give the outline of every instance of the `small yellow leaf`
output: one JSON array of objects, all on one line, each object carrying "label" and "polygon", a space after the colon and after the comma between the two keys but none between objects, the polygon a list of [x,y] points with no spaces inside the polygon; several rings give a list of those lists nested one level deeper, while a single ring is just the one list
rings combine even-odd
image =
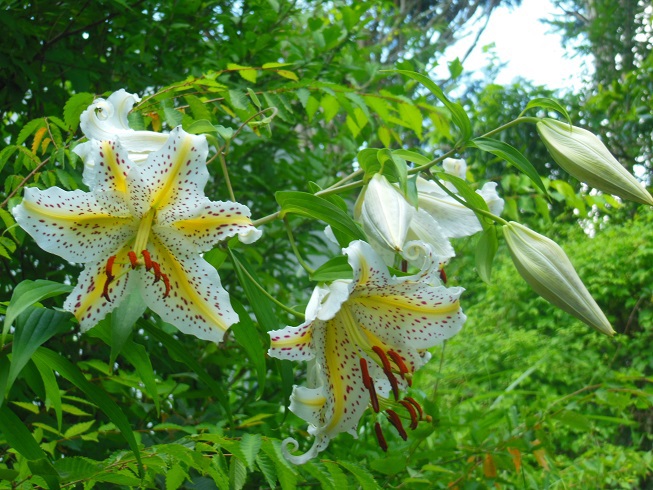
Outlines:
[{"label": "small yellow leaf", "polygon": [[51,142],[52,140],[49,138],[45,138],[42,142],[41,148],[41,152],[44,153]]},{"label": "small yellow leaf", "polygon": [[31,150],[33,154],[36,154],[39,146],[47,130],[46,126],[41,128],[39,129],[35,132],[33,144]]},{"label": "small yellow leaf", "polygon": [[490,478],[497,478],[497,471],[496,466],[491,454],[486,454],[483,463],[483,470],[485,477]]},{"label": "small yellow leaf", "polygon": [[280,76],[296,81],[298,81],[298,77],[294,72],[287,70],[278,70],[277,72]]},{"label": "small yellow leaf", "polygon": [[256,83],[257,77],[257,71],[255,68],[249,67],[244,66],[232,63],[229,63],[227,66],[228,70],[237,71],[242,78],[252,83]]},{"label": "small yellow leaf", "polygon": [[391,144],[391,135],[390,131],[387,127],[383,126],[382,126],[378,128],[377,134],[382,143],[385,147],[389,148]]},{"label": "small yellow leaf", "polygon": [[548,462],[547,462],[546,458],[546,454],[544,449],[538,449],[533,451],[533,453],[538,463],[543,469],[548,470],[549,468]]},{"label": "small yellow leaf", "polygon": [[517,473],[520,473],[521,469],[521,453],[519,449],[515,448],[509,448],[511,447],[507,448],[508,451],[512,456],[514,466]]}]

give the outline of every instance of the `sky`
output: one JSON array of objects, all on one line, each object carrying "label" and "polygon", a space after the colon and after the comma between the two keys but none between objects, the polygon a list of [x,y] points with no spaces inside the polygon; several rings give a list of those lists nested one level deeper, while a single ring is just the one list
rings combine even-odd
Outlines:
[{"label": "sky", "polygon": [[[584,73],[583,57],[570,58],[562,46],[560,35],[553,32],[551,27],[538,20],[543,18],[552,19],[554,15],[563,13],[556,9],[549,0],[523,0],[521,6],[511,10],[504,7],[499,8],[492,13],[489,23],[472,53],[463,64],[464,72],[472,72],[488,65],[490,58],[490,53],[483,53],[483,46],[495,42],[495,51],[501,61],[507,62],[507,66],[501,70],[496,80],[498,84],[509,84],[518,76],[553,89],[577,88],[581,87]],[[470,34],[448,50],[435,71],[436,75],[444,77],[448,76],[447,62],[458,57],[462,58],[474,40]]]}]

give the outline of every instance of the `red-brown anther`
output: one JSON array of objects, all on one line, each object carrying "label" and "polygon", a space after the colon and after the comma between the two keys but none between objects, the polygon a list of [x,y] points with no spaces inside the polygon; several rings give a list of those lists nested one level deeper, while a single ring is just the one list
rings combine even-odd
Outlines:
[{"label": "red-brown anther", "polygon": [[154,284],[161,279],[162,275],[159,264],[155,262],[150,261],[150,266],[154,271],[154,280],[153,284]]},{"label": "red-brown anther", "polygon": [[129,259],[131,264],[132,269],[136,269],[136,268],[138,264],[138,260],[135,252],[134,251],[130,251],[128,254]]},{"label": "red-brown anther", "polygon": [[108,277],[104,285],[102,296],[108,301],[106,302],[111,302],[111,300],[109,294],[109,286],[113,278],[112,277]]},{"label": "red-brown anther", "polygon": [[144,260],[146,271],[148,271],[153,267],[154,263],[152,262],[150,253],[146,250],[143,250],[141,253],[144,259]]},{"label": "red-brown anther", "polygon": [[391,372],[391,366],[388,358],[385,352],[378,346],[373,346],[372,349],[379,357],[383,365],[383,370]]},{"label": "red-brown anther", "polygon": [[446,284],[447,282],[447,276],[445,271],[443,267],[442,266],[439,270],[440,277],[443,283]]},{"label": "red-brown anther", "polygon": [[372,381],[370,377],[367,365],[367,363],[366,359],[362,358],[360,358],[360,366],[364,385],[367,390],[370,390],[370,386],[372,386]]},{"label": "red-brown anther", "polygon": [[417,428],[419,420],[417,414],[417,413],[413,405],[409,402],[405,400],[400,400],[399,403],[409,412],[411,419],[410,430],[414,430]]},{"label": "red-brown anther", "polygon": [[368,390],[370,394],[370,399],[372,406],[373,409],[375,413],[378,413],[380,410],[378,398],[376,394],[375,388],[373,383],[371,383],[369,388]]},{"label": "red-brown anther", "polygon": [[404,397],[404,399],[413,405],[419,413],[419,419],[422,420],[423,418],[423,412],[421,407],[419,403],[411,397],[407,396],[408,397]]},{"label": "red-brown anther", "polygon": [[408,436],[399,417],[397,413],[390,409],[387,409],[386,412],[388,416],[388,419],[396,429],[404,441],[406,441]]},{"label": "red-brown anther", "polygon": [[379,422],[376,422],[374,427],[377,439],[379,443],[379,445],[384,452],[387,452],[388,446],[384,436],[380,425]]},{"label": "red-brown anther", "polygon": [[170,282],[168,277],[165,273],[161,273],[161,278],[163,281],[165,285],[166,290],[163,297],[165,298],[168,297],[169,294],[171,289]]},{"label": "red-brown anther", "polygon": [[397,380],[393,373],[391,371],[387,371],[383,370],[386,375],[391,385],[391,386],[395,400],[399,400],[399,388]]},{"label": "red-brown anther", "polygon": [[387,354],[393,361],[397,366],[400,372],[402,378],[407,382],[408,386],[412,386],[412,377],[406,375],[409,371],[401,356],[396,352],[390,349]]},{"label": "red-brown anther", "polygon": [[116,259],[116,255],[111,255],[107,261],[106,265],[105,272],[109,280],[111,280],[116,276],[113,276],[112,271],[113,266]]}]

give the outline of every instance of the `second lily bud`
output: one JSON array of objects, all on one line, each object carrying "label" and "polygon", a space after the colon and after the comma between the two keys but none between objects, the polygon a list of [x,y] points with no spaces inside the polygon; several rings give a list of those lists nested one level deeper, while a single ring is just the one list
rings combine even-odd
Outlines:
[{"label": "second lily bud", "polygon": [[653,206],[653,198],[649,193],[614,157],[598,137],[586,130],[549,118],[544,118],[537,123],[537,130],[542,140],[556,163],[575,178],[601,191],[618,196],[625,199]]},{"label": "second lily bud", "polygon": [[511,255],[516,268],[533,290],[546,300],[601,332],[610,336],[615,333],[607,319],[584,285],[567,256],[560,246],[553,241],[516,222],[510,222],[502,228]]}]

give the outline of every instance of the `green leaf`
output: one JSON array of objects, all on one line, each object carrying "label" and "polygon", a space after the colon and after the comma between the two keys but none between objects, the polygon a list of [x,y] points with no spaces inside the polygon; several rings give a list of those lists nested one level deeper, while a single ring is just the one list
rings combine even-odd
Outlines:
[{"label": "green leaf", "polygon": [[273,461],[267,454],[263,452],[259,452],[256,458],[256,463],[259,469],[264,476],[270,488],[273,489],[276,487],[277,478],[277,474],[275,470],[275,466]]},{"label": "green leaf", "polygon": [[70,427],[65,431],[64,436],[65,439],[70,439],[77,436],[85,433],[95,424],[95,420],[90,420],[90,421],[78,423]]},{"label": "green leaf", "polygon": [[177,463],[170,468],[166,472],[165,482],[166,486],[166,490],[175,490],[181,488],[181,484],[188,478],[188,473],[184,469],[181,464]]},{"label": "green leaf", "polygon": [[33,361],[42,378],[46,396],[46,407],[50,406],[54,409],[57,420],[57,427],[60,432],[62,425],[62,414],[63,412],[61,399],[61,395],[56,377],[51,367],[44,363],[39,359],[33,359]]},{"label": "green leaf", "polygon": [[333,462],[329,461],[322,462],[329,472],[332,481],[336,489],[342,489],[349,488],[350,486],[348,479],[346,475],[341,469],[339,465]]},{"label": "green leaf", "polygon": [[362,490],[376,490],[380,489],[380,487],[368,471],[357,464],[340,460],[338,463],[353,474],[356,478],[361,486]]},{"label": "green leaf", "polygon": [[184,98],[188,104],[192,112],[193,118],[196,120],[204,120],[211,121],[211,113],[204,102],[196,96],[192,95],[185,95]]},{"label": "green leaf", "polygon": [[39,346],[58,333],[62,333],[70,327],[70,313],[36,307],[28,307],[16,320],[16,324],[12,347],[12,359],[5,392],[8,392],[16,378]]},{"label": "green leaf", "polygon": [[457,126],[461,133],[461,138],[463,142],[467,142],[471,136],[472,132],[472,127],[468,115],[460,104],[452,102],[447,98],[442,90],[431,80],[427,77],[418,73],[406,70],[393,70],[393,71],[407,76],[419,82],[432,92],[445,106],[451,112],[453,123]]},{"label": "green leaf", "polygon": [[244,455],[249,468],[252,472],[254,469],[254,465],[256,457],[260,450],[262,442],[260,434],[255,434],[245,433],[242,437],[240,443],[241,449]]},{"label": "green leaf", "polygon": [[422,127],[423,121],[421,112],[418,107],[411,104],[405,103],[399,103],[399,115],[402,120],[414,131],[419,140],[423,139],[422,138]]},{"label": "green leaf", "polygon": [[200,364],[188,351],[181,343],[158,327],[153,325],[149,322],[139,321],[138,326],[144,329],[148,334],[166,347],[171,357],[178,360],[190,368],[198,376],[201,381],[209,387],[225,410],[229,419],[231,419],[231,410],[228,398],[223,387],[213,379]]},{"label": "green leaf", "polygon": [[12,410],[5,404],[0,409],[0,431],[9,445],[24,457],[29,460],[34,460],[45,459],[46,455],[34,438],[29,430]]},{"label": "green leaf", "polygon": [[327,282],[339,279],[349,279],[353,278],[353,271],[346,256],[340,255],[329,260],[316,269],[311,275],[311,280],[318,282]]},{"label": "green leaf", "polygon": [[247,477],[247,470],[245,464],[238,458],[232,455],[229,467],[229,486],[230,490],[240,490],[244,487]]},{"label": "green leaf", "polygon": [[2,332],[2,345],[11,325],[16,317],[26,309],[36,303],[48,298],[52,297],[72,291],[72,286],[58,283],[46,280],[38,280],[34,281],[26,280],[16,286],[13,292],[9,305],[7,309]]},{"label": "green leaf", "polygon": [[252,83],[256,83],[257,77],[257,71],[255,68],[249,67],[244,66],[233,63],[228,63],[227,66],[228,70],[237,71],[242,78]]},{"label": "green leaf", "polygon": [[527,105],[520,115],[521,116],[528,110],[532,108],[541,108],[555,111],[563,115],[567,122],[571,125],[572,121],[565,107],[558,102],[557,100],[549,98],[536,98],[529,101]]},{"label": "green leaf", "polygon": [[399,149],[397,150],[393,150],[392,153],[393,155],[397,155],[405,160],[413,162],[421,166],[430,163],[431,159],[425,156],[415,152],[407,150]]},{"label": "green leaf", "polygon": [[260,110],[262,106],[260,101],[256,94],[252,89],[248,87],[247,92],[255,106]]},{"label": "green leaf", "polygon": [[133,327],[136,322],[143,314],[146,309],[146,306],[140,292],[136,289],[132,289],[114,310],[110,313],[108,321],[110,323],[111,339],[109,345],[111,346],[110,359],[109,363],[112,365],[133,332]]},{"label": "green leaf", "polygon": [[479,237],[476,247],[476,265],[477,271],[482,280],[487,283],[491,283],[491,271],[493,262],[498,246],[498,241],[497,237],[496,226],[488,226]]},{"label": "green leaf", "polygon": [[318,464],[313,461],[309,461],[302,465],[302,469],[306,470],[310,474],[320,483],[319,487],[322,489],[337,490],[330,478],[324,472]]},{"label": "green leaf", "polygon": [[[335,205],[323,198],[308,193],[293,191],[279,191],[274,195],[281,208],[281,218],[289,213],[293,213],[320,220],[328,224],[333,228],[339,231],[349,240],[366,239],[365,235],[355,222],[344,212]],[[341,243],[341,246],[346,246],[350,243]]]},{"label": "green leaf", "polygon": [[234,310],[238,313],[240,321],[236,324],[231,326],[231,331],[237,343],[243,348],[257,375],[258,386],[256,395],[259,399],[262,395],[265,387],[267,376],[267,369],[265,355],[267,348],[264,347],[259,333],[244,307],[232,296],[231,300]]},{"label": "green leaf", "polygon": [[11,156],[19,147],[16,145],[9,145],[0,151],[0,172],[2,171],[6,163]]},{"label": "green leaf", "polygon": [[87,109],[94,101],[94,95],[90,93],[82,92],[72,96],[65,104],[63,113],[65,125],[72,131],[75,132],[80,122],[80,117],[83,111]]},{"label": "green leaf", "polygon": [[336,97],[329,94],[325,94],[321,100],[320,104],[324,111],[324,115],[326,122],[330,122],[335,116],[339,112],[340,105]]},{"label": "green leaf", "polygon": [[62,376],[73,384],[85,394],[88,398],[93,403],[106,414],[109,419],[120,431],[127,442],[135,457],[138,463],[139,471],[143,472],[140,452],[133,432],[130,425],[129,421],[118,405],[100,388],[89,382],[81,371],[77,367],[60,355],[41,346],[36,352],[34,356],[49,365]]},{"label": "green leaf", "polygon": [[203,119],[199,119],[201,120],[196,120],[192,122],[189,126],[184,129],[191,134],[199,134],[212,133],[217,131],[213,124],[209,120]]},{"label": "green leaf", "polygon": [[94,461],[90,459],[82,457],[66,457],[57,460],[54,462],[54,466],[59,474],[63,483],[87,479],[92,477],[96,474],[101,471],[101,466]]},{"label": "green leaf", "polygon": [[256,317],[259,323],[265,331],[275,330],[279,328],[279,321],[272,306],[272,302],[257,286],[253,281],[260,284],[255,272],[246,259],[244,255],[230,249],[229,251],[231,255],[240,284],[243,288]]},{"label": "green leaf", "polygon": [[490,138],[484,138],[480,137],[471,141],[470,145],[482,150],[493,154],[505,160],[517,168],[531,179],[537,187],[541,189],[544,194],[547,194],[547,190],[535,168],[517,149],[506,143]]},{"label": "green leaf", "polygon": [[28,139],[30,135],[34,133],[38,130],[42,128],[46,127],[46,123],[45,118],[39,118],[30,121],[26,124],[23,127],[19,133],[16,142],[17,145],[21,145]]}]

